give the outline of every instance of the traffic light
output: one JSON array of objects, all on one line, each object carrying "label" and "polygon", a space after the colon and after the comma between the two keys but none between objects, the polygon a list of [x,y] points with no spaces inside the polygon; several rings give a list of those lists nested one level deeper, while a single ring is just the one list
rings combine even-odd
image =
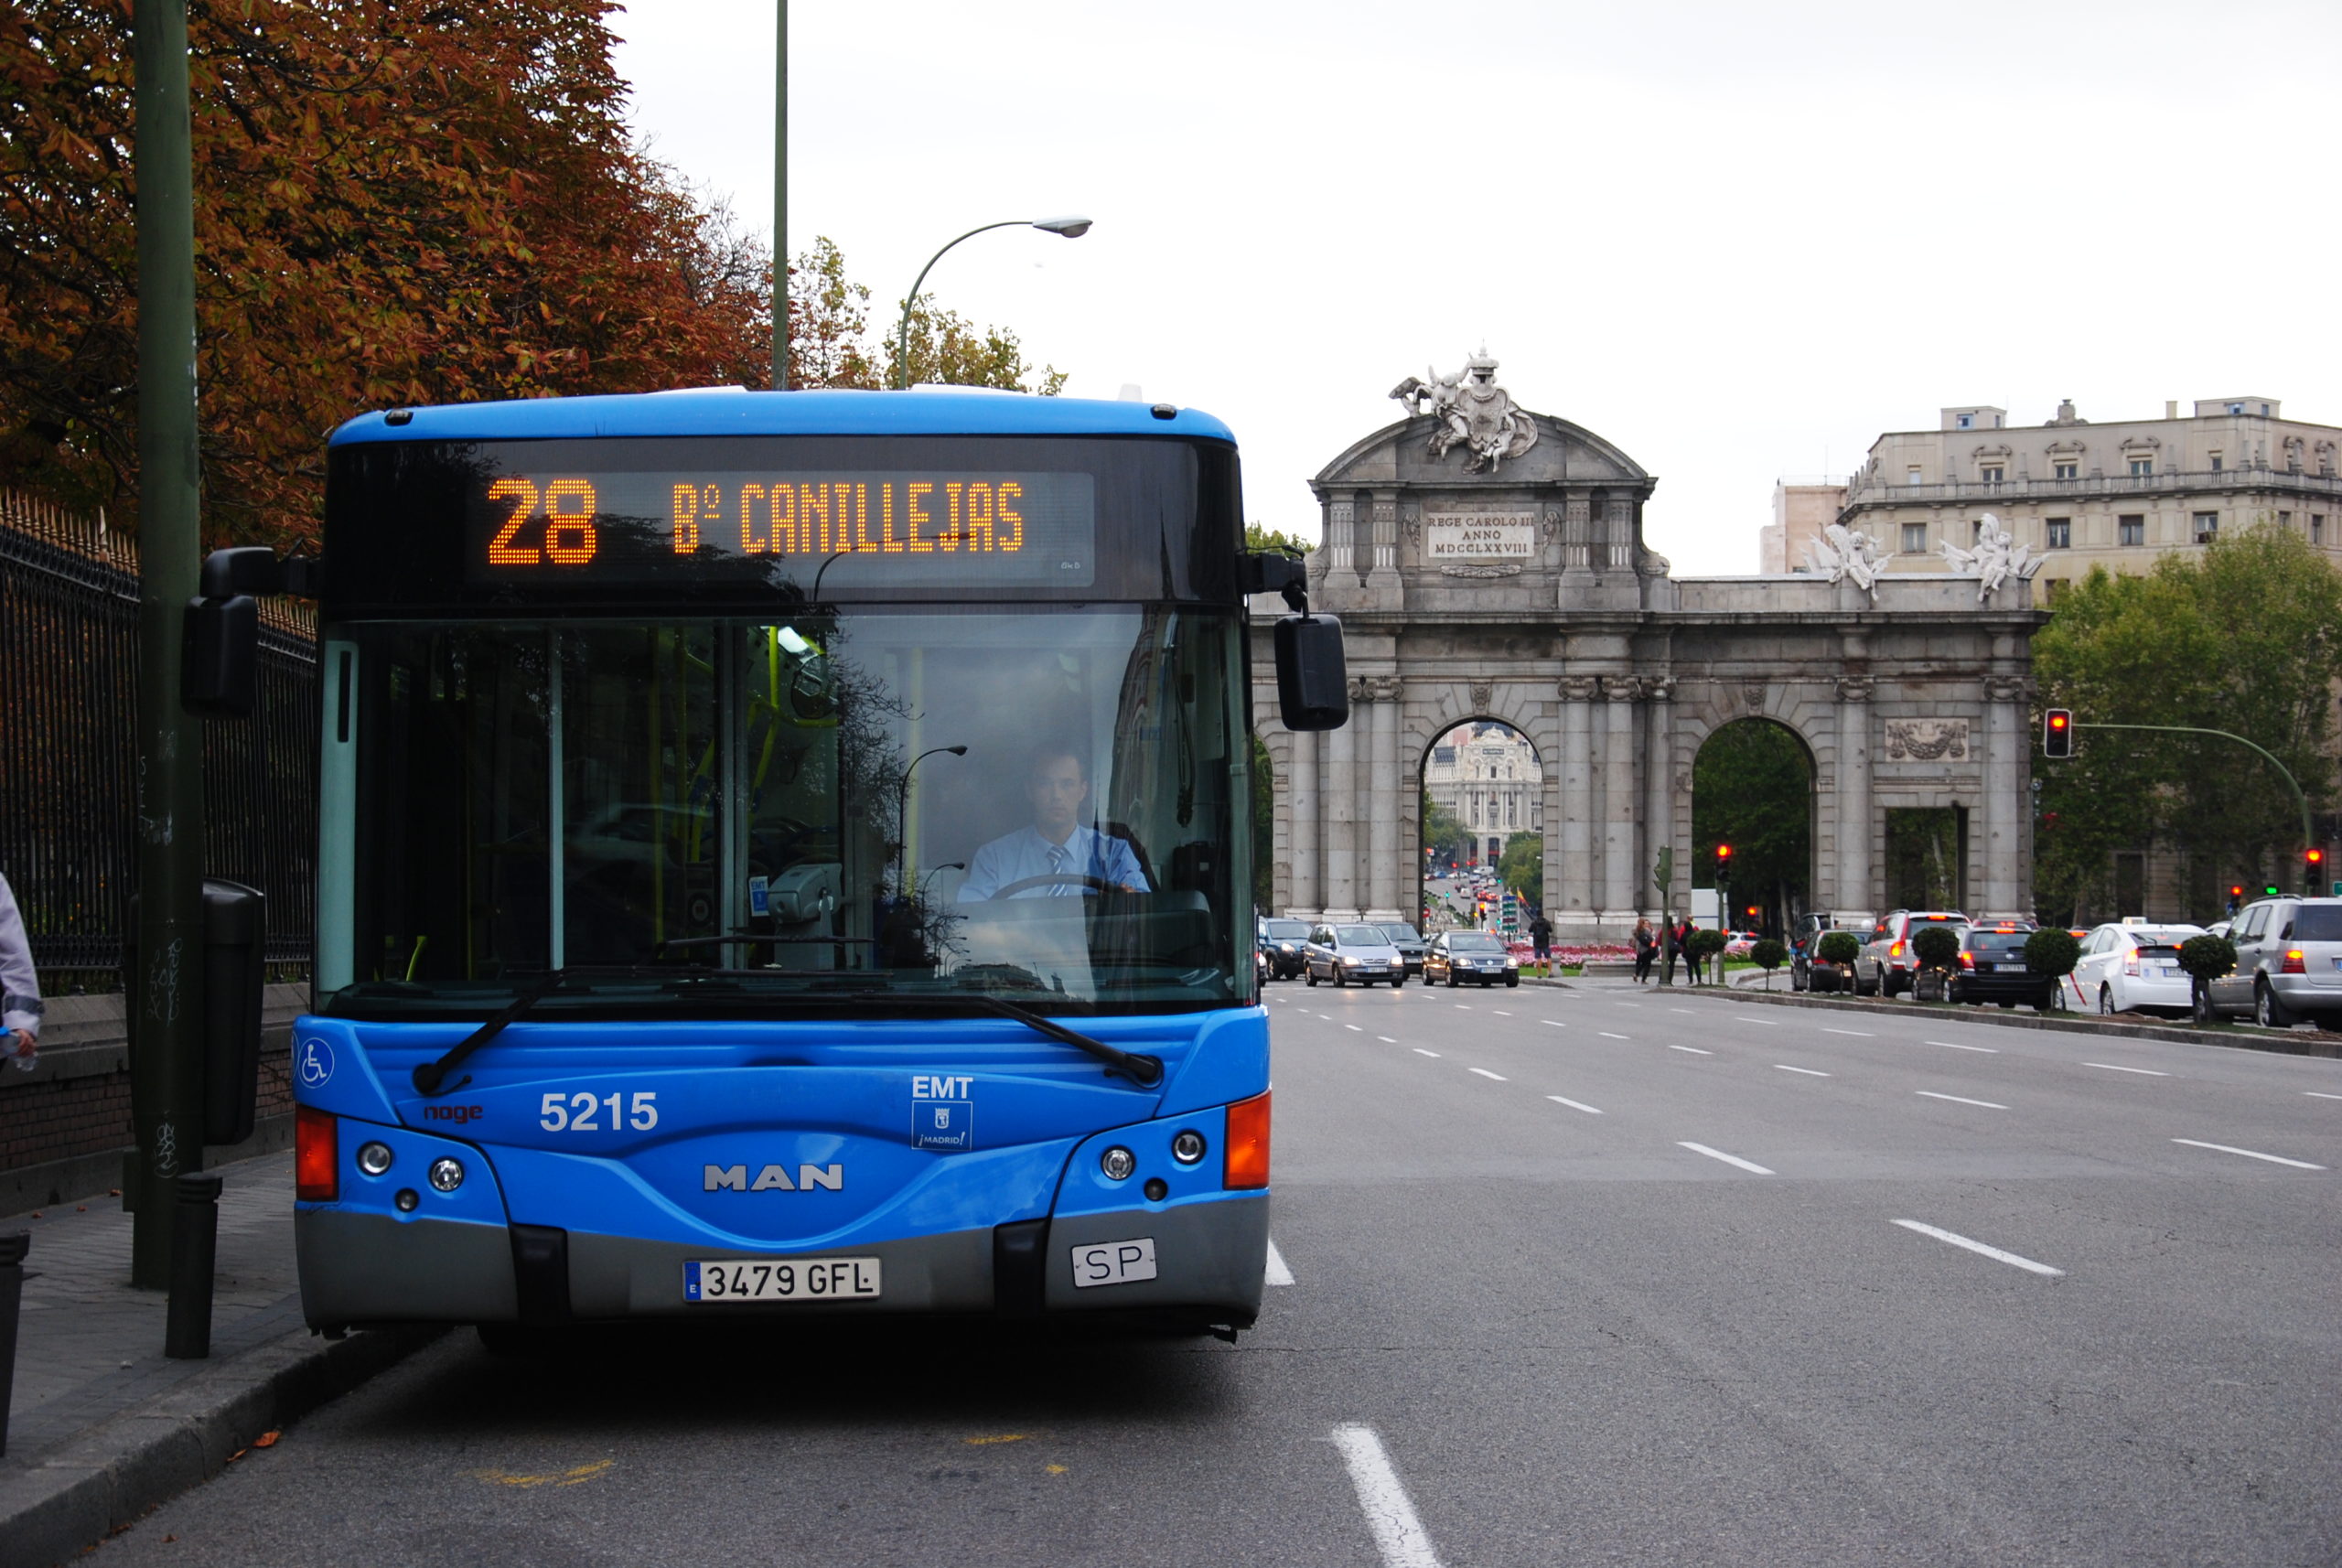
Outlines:
[{"label": "traffic light", "polygon": [[2274,883],[2264,886],[2264,897],[2274,897],[2279,895],[2280,889]]},{"label": "traffic light", "polygon": [[2231,885],[2229,890],[2227,912],[2231,918],[2239,912],[2245,889],[2241,885]]},{"label": "traffic light", "polygon": [[1720,872],[1728,868],[1733,851],[1729,843],[1719,843],[1715,850],[1716,864]]},{"label": "traffic light", "polygon": [[2323,849],[2313,847],[2305,851],[2305,865],[2314,874],[2323,865],[2325,858]]},{"label": "traffic light", "polygon": [[2070,710],[2053,708],[2045,712],[2043,742],[2045,757],[2067,758],[2072,756],[2072,715]]}]

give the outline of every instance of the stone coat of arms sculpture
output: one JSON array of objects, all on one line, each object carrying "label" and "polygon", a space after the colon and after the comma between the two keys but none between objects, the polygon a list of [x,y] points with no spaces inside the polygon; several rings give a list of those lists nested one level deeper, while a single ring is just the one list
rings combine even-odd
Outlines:
[{"label": "stone coat of arms sculpture", "polygon": [[1427,367],[1427,380],[1410,376],[1388,394],[1419,414],[1427,413],[1441,421],[1429,444],[1429,455],[1436,461],[1459,444],[1469,453],[1466,472],[1493,472],[1501,459],[1520,457],[1537,444],[1538,433],[1533,419],[1494,381],[1498,362],[1483,349],[1468,358],[1464,371],[1444,377]]}]

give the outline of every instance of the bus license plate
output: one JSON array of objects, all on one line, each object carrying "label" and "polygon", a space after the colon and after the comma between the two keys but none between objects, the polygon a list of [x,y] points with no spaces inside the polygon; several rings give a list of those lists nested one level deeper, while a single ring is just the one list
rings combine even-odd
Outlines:
[{"label": "bus license plate", "polygon": [[683,1265],[685,1299],[690,1302],[798,1301],[876,1298],[881,1294],[881,1261],[877,1256],[780,1260],[686,1261]]}]

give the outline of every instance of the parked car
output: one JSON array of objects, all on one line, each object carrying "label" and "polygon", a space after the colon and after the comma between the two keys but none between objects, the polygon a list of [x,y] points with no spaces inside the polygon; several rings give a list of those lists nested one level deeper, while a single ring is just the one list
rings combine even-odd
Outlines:
[{"label": "parked car", "polygon": [[1821,937],[1833,930],[1850,929],[1860,940],[1867,932],[1842,925],[1827,911],[1811,911],[1799,917],[1790,931],[1789,966],[1791,991],[1832,992],[1839,989],[1840,972],[1828,966],[1816,971],[1816,954]]},{"label": "parked car", "polygon": [[1430,943],[1424,959],[1423,979],[1426,985],[1444,983],[1452,987],[1469,983],[1486,986],[1500,983],[1516,988],[1519,983],[1519,961],[1494,934],[1483,931],[1451,931],[1439,934]]},{"label": "parked car", "polygon": [[1880,918],[1854,962],[1854,993],[1892,997],[1911,988],[1918,963],[1910,941],[1917,929],[1931,924],[1968,927],[1968,917],[1957,910],[1895,910]]},{"label": "parked car", "polygon": [[1258,923],[1257,945],[1267,960],[1271,977],[1277,979],[1288,979],[1299,976],[1304,971],[1305,950],[1311,937],[1311,927],[1307,922],[1291,918],[1262,918]]},{"label": "parked car", "polygon": [[1354,983],[1368,985],[1382,980],[1395,988],[1404,984],[1407,973],[1403,961],[1380,925],[1345,923],[1317,926],[1311,934],[1305,962],[1305,979],[1313,987],[1324,979],[1338,986]]},{"label": "parked car", "polygon": [[1413,927],[1403,922],[1380,922],[1383,930],[1404,960],[1407,974],[1419,976],[1423,972],[1424,954],[1427,949],[1427,941]]},{"label": "parked car", "polygon": [[2079,996],[2102,1015],[2131,1011],[2168,1011],[2185,1015],[2192,1006],[2191,980],[2178,963],[2177,947],[2188,938],[2204,933],[2194,925],[2150,926],[2142,921],[2126,921],[2096,927],[2084,940],[2073,977]]},{"label": "parked car", "polygon": [[2023,951],[2027,940],[2038,928],[2028,922],[1999,922],[1963,929],[1957,970],[1950,976],[1946,999],[1961,1004],[1992,1002],[2012,1008],[2021,1002],[2045,1011],[2054,1006],[2058,983],[2056,978],[2031,972]]},{"label": "parked car", "polygon": [[2254,901],[2236,918],[2229,938],[2237,949],[2237,963],[2230,974],[2208,983],[2208,1002],[2216,1015],[2250,1016],[2269,1027],[2285,1027],[2307,1016],[2327,1028],[2342,1029],[2342,897],[2279,897]]},{"label": "parked car", "polygon": [[1724,933],[1726,940],[1722,955],[1727,959],[1748,958],[1756,942],[1761,939],[1761,933],[1752,931],[1728,930]]}]

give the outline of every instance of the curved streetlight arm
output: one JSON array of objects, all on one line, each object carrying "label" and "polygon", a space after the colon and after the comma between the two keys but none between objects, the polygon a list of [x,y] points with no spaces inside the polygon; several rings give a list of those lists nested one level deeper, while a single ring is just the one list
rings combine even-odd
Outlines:
[{"label": "curved streetlight arm", "polygon": [[2186,726],[2101,724],[2088,724],[2075,722],[2074,729],[2089,728],[2206,735],[2238,742],[2255,751],[2275,768],[2295,797],[2302,825],[2302,843],[2305,848],[2315,844],[2312,819],[2304,793],[2290,770],[2270,751],[2242,736],[2215,729]]},{"label": "curved streetlight arm", "polygon": [[990,223],[962,233],[939,249],[922,268],[904,303],[898,338],[897,389],[906,390],[908,385],[908,339],[911,312],[928,274],[948,251],[965,240],[980,233],[1002,227],[1029,226],[1030,220],[1015,220]]}]

